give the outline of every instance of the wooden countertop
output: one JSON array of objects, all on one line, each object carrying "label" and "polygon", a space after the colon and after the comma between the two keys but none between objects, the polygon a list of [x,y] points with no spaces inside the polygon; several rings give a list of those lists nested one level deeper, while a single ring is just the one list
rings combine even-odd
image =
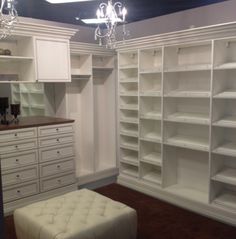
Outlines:
[{"label": "wooden countertop", "polygon": [[59,124],[72,123],[75,121],[71,119],[55,118],[56,117],[39,116],[30,116],[28,117],[20,117],[18,123],[12,123],[8,125],[4,125],[0,124],[0,131],[7,130],[20,129],[24,128],[35,127],[51,125]]}]

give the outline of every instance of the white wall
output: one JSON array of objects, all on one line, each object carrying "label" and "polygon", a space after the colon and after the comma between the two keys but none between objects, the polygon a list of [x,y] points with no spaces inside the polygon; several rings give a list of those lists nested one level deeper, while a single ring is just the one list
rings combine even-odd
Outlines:
[{"label": "white wall", "polygon": [[[159,34],[169,32],[182,30],[190,28],[191,26],[198,27],[236,21],[236,0],[232,0],[201,7],[183,11],[158,17],[132,23],[126,25],[126,29],[130,31],[130,36],[126,39],[136,38],[151,35]],[[122,27],[119,27],[119,32],[121,31]],[[132,11],[132,9],[129,10]]]}]

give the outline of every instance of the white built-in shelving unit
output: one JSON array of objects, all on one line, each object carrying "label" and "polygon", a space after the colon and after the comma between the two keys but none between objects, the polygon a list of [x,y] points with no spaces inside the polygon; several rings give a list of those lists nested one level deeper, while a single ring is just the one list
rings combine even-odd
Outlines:
[{"label": "white built-in shelving unit", "polygon": [[[194,41],[185,41],[182,35],[176,35],[176,40],[167,36],[155,36],[148,38],[144,38],[128,41],[125,46],[119,44],[118,51],[119,102],[120,162],[121,166],[118,182],[122,184],[196,211],[209,215],[209,210],[211,216],[233,223],[236,214],[236,112],[235,108],[236,102],[236,37],[221,38],[223,35],[215,39],[200,37],[196,28],[193,33],[199,40],[194,39],[189,35],[191,31],[181,33]],[[208,214],[204,208],[209,208]]]},{"label": "white built-in shelving unit", "polygon": [[[116,155],[116,81],[115,60],[114,51],[104,49],[92,44],[75,43],[71,43],[71,66],[72,82],[64,84],[55,84],[56,100],[57,115],[63,117],[71,118],[75,120],[76,160],[76,175],[78,179],[78,184],[81,185],[111,176],[117,175],[118,171]],[[128,135],[132,138],[136,130],[132,123],[132,113],[123,115],[125,120],[131,121],[129,125],[123,125],[123,136]],[[124,107],[132,102],[124,98]],[[128,145],[132,142],[131,141],[124,141],[124,147]],[[128,92],[129,86],[124,86],[123,90]],[[124,157],[129,156],[124,150]]]}]

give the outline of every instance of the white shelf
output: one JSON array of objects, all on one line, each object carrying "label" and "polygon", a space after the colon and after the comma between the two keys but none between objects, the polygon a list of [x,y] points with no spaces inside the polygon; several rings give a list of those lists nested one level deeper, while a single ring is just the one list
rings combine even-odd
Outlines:
[{"label": "white shelf", "polygon": [[108,67],[98,66],[94,66],[92,67],[93,71],[111,71],[115,68],[111,67]]},{"label": "white shelf", "polygon": [[140,118],[143,119],[159,120],[161,120],[162,116],[160,112],[152,111],[150,112],[144,113],[140,113]]},{"label": "white shelf", "polygon": [[236,169],[225,167],[214,176],[212,178],[213,180],[229,184],[236,185]]},{"label": "white shelf", "polygon": [[179,72],[196,71],[211,70],[212,65],[210,64],[196,64],[194,65],[183,65],[172,67],[167,68],[163,71],[168,72]]},{"label": "white shelf", "polygon": [[146,97],[144,96],[149,97],[161,97],[162,93],[159,91],[142,91],[142,93],[141,91],[139,95],[143,97]]},{"label": "white shelf", "polygon": [[221,92],[217,94],[214,96],[213,97],[213,98],[220,99],[236,99],[236,90],[227,90],[222,92]]},{"label": "white shelf", "polygon": [[17,62],[24,61],[30,61],[34,59],[33,57],[16,56],[12,56],[0,55],[0,59],[1,63],[3,61],[19,61]]},{"label": "white shelf", "polygon": [[220,146],[213,150],[214,153],[216,153],[224,155],[232,156],[236,156],[236,142],[226,142],[224,143]]},{"label": "white shelf", "polygon": [[155,68],[145,69],[141,69],[139,73],[142,74],[146,74],[161,73],[162,72],[162,68],[160,66],[159,68]]},{"label": "white shelf", "polygon": [[129,149],[138,151],[138,144],[137,143],[125,142],[121,142],[121,148]]},{"label": "white shelf", "polygon": [[228,69],[236,69],[236,62],[229,62],[222,64],[214,67],[214,69],[218,70],[219,68],[219,70]]},{"label": "white shelf", "polygon": [[165,93],[165,97],[178,97],[195,98],[209,98],[211,94],[210,92],[206,91],[188,91],[174,90],[176,91],[172,91],[166,94]]},{"label": "white shelf", "polygon": [[158,173],[155,171],[151,171],[142,176],[142,179],[156,184],[161,184],[162,179],[161,174],[162,173]]},{"label": "white shelf", "polygon": [[213,125],[217,126],[228,127],[236,127],[236,116],[227,116],[213,123]]},{"label": "white shelf", "polygon": [[138,118],[128,117],[122,117],[121,119],[120,117],[120,122],[129,123],[138,124],[139,123]]},{"label": "white shelf", "polygon": [[121,162],[123,162],[131,165],[138,166],[138,158],[134,156],[130,155],[126,156],[124,156],[121,158]]},{"label": "white shelf", "polygon": [[123,65],[119,66],[119,69],[122,69],[120,70],[125,69],[134,69],[138,68],[138,65],[136,64],[126,64],[128,65]]},{"label": "white shelf", "polygon": [[161,136],[156,134],[156,133],[151,132],[144,135],[144,136],[140,138],[141,140],[151,142],[155,142],[160,143],[161,141]]},{"label": "white shelf", "polygon": [[124,96],[138,96],[138,92],[136,91],[131,91],[123,92],[125,91],[119,93],[121,94],[119,95]]},{"label": "white shelf", "polygon": [[138,83],[138,78],[122,78],[124,79],[120,79],[120,83],[124,84],[123,83],[125,84],[130,83]]},{"label": "white shelf", "polygon": [[164,142],[170,145],[177,146],[185,148],[200,150],[204,151],[208,151],[209,149],[209,143],[207,138],[190,136],[184,135],[176,135],[174,136],[169,138]]},{"label": "white shelf", "polygon": [[170,115],[165,118],[165,120],[173,122],[181,122],[190,123],[203,124],[208,125],[210,122],[209,115],[205,114],[197,113],[191,113],[177,112],[175,113]]},{"label": "white shelf", "polygon": [[185,186],[180,184],[176,184],[171,186],[170,186],[165,189],[167,191],[171,193],[180,197],[186,198],[192,201],[195,201],[203,203],[207,203],[208,201],[208,194],[204,192],[198,190],[194,188],[185,187]]},{"label": "white shelf", "polygon": [[229,191],[225,191],[220,194],[220,195],[215,198],[213,202],[221,206],[226,207],[230,209],[236,210],[236,193],[234,192]]},{"label": "white shelf", "polygon": [[129,176],[137,178],[138,176],[138,169],[134,169],[130,167],[128,167],[121,170],[122,175],[123,174],[125,174]]},{"label": "white shelf", "polygon": [[138,104],[122,104],[121,106],[120,104],[120,109],[134,110],[138,110]]},{"label": "white shelf", "polygon": [[141,161],[147,163],[153,164],[154,165],[161,166],[162,164],[162,157],[160,153],[156,152],[151,152],[151,153],[146,155],[141,158]]},{"label": "white shelf", "polygon": [[121,129],[120,134],[122,135],[134,137],[138,137],[138,130],[136,131],[137,130],[133,130],[129,129],[131,130],[125,129]]}]

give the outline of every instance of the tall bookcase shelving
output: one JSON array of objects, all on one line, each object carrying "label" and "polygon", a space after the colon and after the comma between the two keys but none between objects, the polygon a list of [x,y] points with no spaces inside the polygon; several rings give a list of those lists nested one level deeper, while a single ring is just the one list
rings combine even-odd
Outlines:
[{"label": "tall bookcase shelving", "polygon": [[[127,42],[125,46],[118,45],[119,97],[120,162],[121,166],[118,182],[123,185],[127,186],[212,217],[229,222],[235,225],[236,191],[236,115],[235,107],[236,103],[236,40],[235,35],[225,38],[222,32],[215,33],[218,37],[213,38],[200,35],[207,29],[196,30],[167,35],[136,39]],[[127,130],[127,134],[123,133]]]}]

